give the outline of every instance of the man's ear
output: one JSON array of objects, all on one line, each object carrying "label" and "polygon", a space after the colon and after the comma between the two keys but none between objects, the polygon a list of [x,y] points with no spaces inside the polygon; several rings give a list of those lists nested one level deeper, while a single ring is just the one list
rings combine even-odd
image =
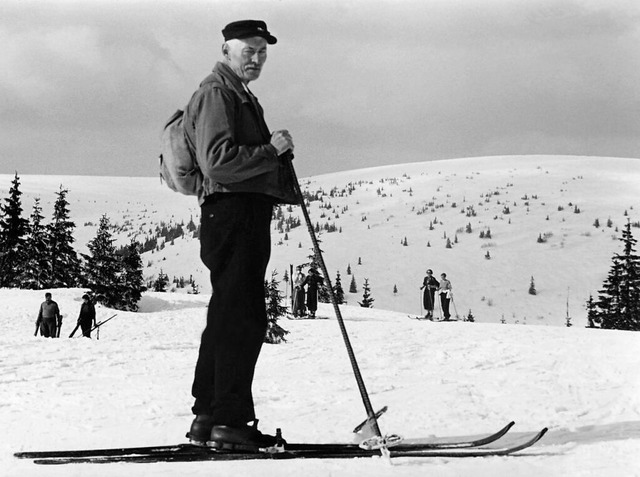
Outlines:
[{"label": "man's ear", "polygon": [[229,46],[225,41],[222,46],[222,52],[224,57],[227,57],[229,52]]}]

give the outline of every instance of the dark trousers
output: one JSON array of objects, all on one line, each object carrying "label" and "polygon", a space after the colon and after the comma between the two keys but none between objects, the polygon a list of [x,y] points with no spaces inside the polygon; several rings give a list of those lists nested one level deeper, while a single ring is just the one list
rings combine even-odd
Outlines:
[{"label": "dark trousers", "polygon": [[270,256],[270,224],[273,204],[264,196],[253,194],[238,194],[222,193],[209,196],[200,208],[202,213],[200,236],[202,261],[209,268],[212,288],[212,294],[208,309],[206,327],[202,334],[192,390],[195,401],[192,410],[194,414],[207,414],[213,416],[214,423],[235,426],[243,425],[255,418],[254,404],[251,390],[255,367],[266,332],[267,320],[265,305],[264,281],[266,269]]},{"label": "dark trousers", "polygon": [[91,319],[87,320],[81,320],[80,322],[80,326],[82,331],[82,335],[85,337],[89,337],[90,339],[91,333],[92,323]]},{"label": "dark trousers", "polygon": [[57,338],[57,322],[56,318],[43,318],[41,322],[41,330],[44,337],[48,337]]},{"label": "dark trousers", "polygon": [[440,294],[440,295],[442,310],[444,317],[444,319],[449,319],[451,315],[450,316],[449,308],[450,302],[450,298],[448,298],[446,294]]}]

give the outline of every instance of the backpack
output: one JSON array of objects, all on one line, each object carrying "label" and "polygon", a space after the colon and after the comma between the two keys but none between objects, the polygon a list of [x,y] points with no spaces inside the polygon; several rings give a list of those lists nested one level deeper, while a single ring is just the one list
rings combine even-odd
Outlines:
[{"label": "backpack", "polygon": [[171,190],[187,195],[198,195],[203,183],[203,176],[197,164],[194,150],[186,136],[184,126],[184,110],[178,110],[168,119],[161,136],[161,152],[159,159],[160,176]]}]

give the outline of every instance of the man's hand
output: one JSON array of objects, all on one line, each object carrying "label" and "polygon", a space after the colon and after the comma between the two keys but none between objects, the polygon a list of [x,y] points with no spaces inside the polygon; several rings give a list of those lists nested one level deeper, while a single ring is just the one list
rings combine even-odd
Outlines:
[{"label": "man's hand", "polygon": [[271,137],[270,144],[275,147],[278,155],[282,155],[284,152],[289,151],[293,152],[294,147],[291,135],[287,130],[279,130],[273,132]]}]

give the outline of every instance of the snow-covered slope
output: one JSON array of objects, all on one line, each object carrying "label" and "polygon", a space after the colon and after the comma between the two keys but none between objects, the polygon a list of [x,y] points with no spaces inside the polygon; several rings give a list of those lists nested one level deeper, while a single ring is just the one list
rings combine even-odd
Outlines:
[{"label": "snow-covered slope", "polygon": [[[621,250],[620,230],[629,219],[636,224],[640,219],[640,159],[560,156],[508,156],[425,162],[349,171],[301,179],[303,188],[323,199],[310,202],[309,210],[315,225],[336,227],[337,232],[319,234],[332,282],[339,271],[343,288],[348,291],[352,276],[346,275],[349,265],[356,280],[358,292],[346,296],[351,305],[361,301],[363,281],[368,277],[375,308],[414,314],[421,312],[420,287],[426,268],[433,269],[437,277],[445,271],[454,288],[454,313],[462,316],[471,311],[478,322],[564,325],[567,312],[576,326],[586,325],[585,303],[591,293],[596,296],[610,267],[611,257]],[[199,210],[195,199],[173,193],[156,178],[132,178],[22,176],[25,215],[29,213],[33,197],[40,196],[47,220],[60,184],[69,190],[70,212],[77,226],[77,248],[82,251],[93,236],[101,215],[105,214],[122,230],[117,234],[122,245],[132,236],[144,241],[160,223],[198,222]],[[172,278],[193,276],[203,292],[208,293],[208,274],[199,260],[197,240],[187,236],[143,257],[146,277],[155,277],[161,270]],[[280,233],[274,220],[273,249],[270,270],[276,270],[281,278],[290,265],[307,262],[312,248],[305,225]],[[0,192],[6,195],[12,176],[0,176]],[[298,207],[290,212],[283,208],[283,215],[304,221]],[[538,293],[534,296],[528,293],[532,276]],[[490,229],[491,239],[478,237]],[[546,243],[538,243],[538,237],[545,237]]]},{"label": "snow-covered slope", "polygon": [[[640,445],[640,334],[631,332],[477,323],[434,323],[407,319],[406,314],[350,306],[342,307],[346,323],[374,407],[389,406],[390,410],[380,421],[383,432],[400,433],[406,437],[481,436],[515,419],[514,440],[549,425],[551,431],[534,447],[518,456],[475,459],[400,459],[392,466],[377,458],[346,461],[300,461],[85,465],[43,467],[12,458],[13,451],[180,443],[190,423],[190,385],[208,298],[204,295],[148,293],[142,300],[140,313],[121,313],[103,327],[99,340],[82,338],[50,340],[32,337],[37,309],[44,296],[42,291],[0,290],[0,420],[3,430],[0,440],[0,474],[8,476],[264,476],[463,476],[640,476],[638,449]],[[287,344],[265,345],[257,370],[254,392],[262,429],[271,431],[280,426],[289,441],[350,441],[350,430],[366,416],[335,319],[282,322],[290,332]],[[66,337],[73,328],[83,290],[52,290],[65,318],[61,334]],[[110,316],[114,311],[98,307],[98,319]],[[331,307],[321,304],[320,315],[331,316]]]}]

